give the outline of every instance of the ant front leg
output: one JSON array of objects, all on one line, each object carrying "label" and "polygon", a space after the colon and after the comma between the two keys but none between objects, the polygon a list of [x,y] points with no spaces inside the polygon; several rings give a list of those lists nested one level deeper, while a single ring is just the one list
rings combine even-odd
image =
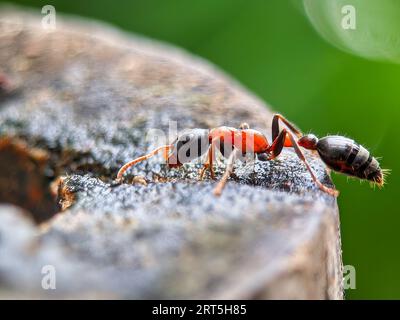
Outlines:
[{"label": "ant front leg", "polygon": [[[240,130],[245,130],[250,129],[250,125],[248,123],[244,122],[245,123],[241,123],[239,127]],[[251,160],[255,161],[256,157],[256,154],[254,153],[252,153],[252,158]],[[240,160],[246,161],[246,154],[242,154],[242,159]]]},{"label": "ant front leg", "polygon": [[213,192],[215,196],[220,196],[225,186],[227,181],[233,172],[234,170],[234,164],[239,154],[239,150],[235,147],[234,149],[230,155],[227,162],[227,166],[225,171],[221,179],[218,183]]},{"label": "ant front leg", "polygon": [[333,196],[337,197],[340,194],[337,190],[327,187],[320,182],[316,176],[313,170],[306,159],[297,142],[292,134],[283,129],[271,146],[269,152],[273,154],[270,156],[269,160],[276,158],[281,152],[283,148],[285,141],[286,137],[288,136],[294,149],[296,154],[305,165],[311,176],[313,180],[319,188],[321,190]]},{"label": "ant front leg", "polygon": [[164,151],[164,158],[168,159],[168,153],[170,149],[171,149],[173,145],[167,145],[159,147],[148,154],[137,158],[123,165],[120,169],[117,175],[116,181],[118,182],[122,182],[123,176],[123,175],[127,170],[128,169],[138,163],[148,159],[152,157],[161,151]]},{"label": "ant front leg", "polygon": [[207,156],[207,162],[204,164],[202,169],[200,173],[200,180],[203,180],[204,175],[206,170],[209,169],[210,171],[211,178],[215,180],[215,175],[213,167],[213,164],[215,156],[215,147],[217,142],[219,142],[219,139],[217,138],[215,139],[213,139],[208,149]]}]

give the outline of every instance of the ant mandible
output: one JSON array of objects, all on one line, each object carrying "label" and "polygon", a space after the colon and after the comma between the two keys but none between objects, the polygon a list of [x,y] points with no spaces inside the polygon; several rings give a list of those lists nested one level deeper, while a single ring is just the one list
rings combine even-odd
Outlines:
[{"label": "ant mandible", "polygon": [[[175,140],[172,144],[162,146],[157,148],[148,154],[135,159],[122,166],[117,175],[117,181],[121,182],[125,171],[132,166],[153,156],[160,152],[164,154],[168,167],[179,167],[192,160],[200,157],[207,152],[207,160],[200,173],[200,179],[202,179],[206,170],[210,170],[211,178],[215,179],[213,164],[215,160],[215,150],[219,151],[228,160],[225,172],[214,190],[214,195],[220,196],[228,179],[234,170],[234,163],[241,155],[250,154],[257,155],[259,159],[272,160],[279,156],[284,147],[292,147],[299,158],[305,165],[316,185],[323,191],[336,197],[340,194],[337,190],[324,185],[319,181],[304,155],[300,147],[317,152],[322,161],[331,169],[337,172],[373,182],[380,186],[384,184],[384,171],[380,167],[378,161],[370,155],[369,151],[351,139],[341,136],[327,136],[319,139],[313,134],[302,135],[302,132],[280,114],[274,114],[272,122],[272,145],[268,142],[267,138],[260,132],[249,128],[248,124],[244,123],[238,129],[224,126],[211,129],[190,129],[183,132]],[[287,128],[279,129],[279,121],[283,122]]]}]

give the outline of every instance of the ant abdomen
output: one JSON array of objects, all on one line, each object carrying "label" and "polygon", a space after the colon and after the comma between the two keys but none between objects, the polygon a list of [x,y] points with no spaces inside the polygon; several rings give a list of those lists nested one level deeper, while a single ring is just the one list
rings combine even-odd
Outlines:
[{"label": "ant abdomen", "polygon": [[335,171],[359,178],[368,180],[376,183],[380,185],[383,184],[383,173],[377,160],[372,156],[368,150],[351,139],[341,136],[328,136],[318,140],[316,148],[321,158],[329,167]]}]

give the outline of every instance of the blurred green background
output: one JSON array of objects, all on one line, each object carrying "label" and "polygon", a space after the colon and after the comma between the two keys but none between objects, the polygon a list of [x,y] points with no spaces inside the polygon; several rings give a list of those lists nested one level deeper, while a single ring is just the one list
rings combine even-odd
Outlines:
[{"label": "blurred green background", "polygon": [[[400,143],[396,129],[400,113],[400,66],[391,61],[398,61],[400,40],[396,38],[400,32],[400,1],[386,0],[246,0],[141,0],[129,1],[85,0],[75,1],[61,0],[45,1],[19,0],[13,2],[37,8],[40,12],[42,5],[53,4],[58,12],[66,12],[100,19],[111,23],[123,29],[175,44],[216,64],[266,101],[276,110],[285,115],[305,131],[311,131],[321,136],[338,133],[350,136],[370,149],[374,155],[382,156],[382,167],[393,169],[384,190],[370,188],[368,184],[337,175],[333,177],[337,187],[341,192],[339,199],[344,263],[356,266],[356,290],[347,290],[346,298],[400,298],[400,274],[399,235],[400,217],[395,199],[400,190],[398,171],[400,167]],[[343,30],[340,26],[342,14],[339,7],[343,4],[353,4],[357,10],[357,30]],[[376,59],[384,61],[368,60],[359,56]]]}]

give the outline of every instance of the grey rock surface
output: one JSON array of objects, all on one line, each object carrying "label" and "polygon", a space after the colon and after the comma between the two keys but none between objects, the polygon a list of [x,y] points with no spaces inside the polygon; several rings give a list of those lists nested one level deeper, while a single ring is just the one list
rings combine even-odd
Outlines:
[{"label": "grey rock surface", "polygon": [[[112,180],[123,163],[147,152],[158,144],[148,136],[155,129],[168,132],[172,120],[177,123],[177,132],[187,128],[210,128],[222,125],[237,126],[244,121],[269,136],[272,114],[265,104],[208,63],[175,48],[121,32],[101,24],[59,17],[56,31],[45,31],[40,26],[40,16],[16,9],[2,9],[0,16],[0,71],[12,85],[0,92],[0,201],[19,206],[1,205],[0,210],[0,297],[69,298],[295,298],[342,299],[342,268],[338,211],[336,200],[316,188],[304,166],[291,150],[287,150],[275,161],[237,163],[235,172],[220,198],[214,197],[211,192],[216,182],[207,178],[198,182],[199,163],[190,163],[179,169],[166,169],[158,157],[139,164],[131,170],[125,184],[117,184]],[[57,290],[42,290],[42,269],[47,264],[55,267],[57,278]],[[322,183],[332,185],[326,169],[319,159],[307,152],[307,156]],[[132,177],[142,175],[148,185],[129,183]],[[216,168],[217,177],[221,176],[225,165],[221,159]]]}]

